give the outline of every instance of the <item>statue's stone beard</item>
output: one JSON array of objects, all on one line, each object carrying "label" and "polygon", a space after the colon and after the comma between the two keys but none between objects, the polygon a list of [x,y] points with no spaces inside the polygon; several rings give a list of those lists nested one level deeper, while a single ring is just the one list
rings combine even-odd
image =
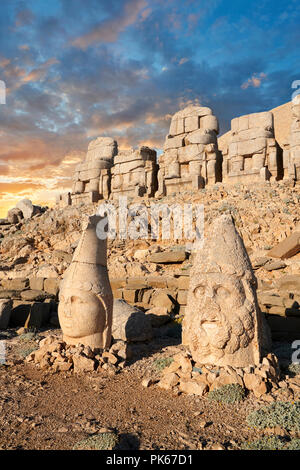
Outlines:
[{"label": "statue's stone beard", "polygon": [[[200,334],[195,334],[193,343],[198,346],[195,349],[200,353],[203,358],[210,356],[220,359],[226,354],[232,354],[241,348],[246,348],[252,340],[254,336],[254,326],[253,321],[254,309],[253,304],[246,299],[244,303],[238,310],[234,316],[226,316],[219,306],[212,312],[203,318],[200,329]],[[216,333],[211,335],[208,333]],[[232,324],[230,321],[232,317]]]}]

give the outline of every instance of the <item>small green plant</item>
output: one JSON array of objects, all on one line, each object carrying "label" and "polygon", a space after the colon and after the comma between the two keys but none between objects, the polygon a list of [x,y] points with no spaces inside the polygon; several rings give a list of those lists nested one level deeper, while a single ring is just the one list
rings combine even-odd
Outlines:
[{"label": "small green plant", "polygon": [[241,401],[245,398],[245,390],[241,385],[237,384],[226,384],[215,390],[208,392],[208,399],[210,400],[228,404],[232,404],[237,403]]},{"label": "small green plant", "polygon": [[282,438],[275,436],[265,436],[260,439],[250,442],[246,442],[242,444],[241,449],[244,450],[282,450],[284,447],[285,443]]},{"label": "small green plant", "polygon": [[166,357],[168,358],[160,358],[155,360],[154,363],[155,368],[159,371],[161,371],[167,367],[171,365],[171,363],[175,360],[171,357]]},{"label": "small green plant", "polygon": [[33,352],[37,350],[37,346],[29,346],[25,348],[19,348],[18,353],[21,358],[25,358]]},{"label": "small green plant", "polygon": [[34,340],[36,335],[35,332],[28,332],[19,336],[19,341],[25,343],[30,342]]},{"label": "small green plant", "polygon": [[118,436],[113,432],[105,432],[100,434],[92,436],[84,440],[80,441],[74,445],[73,450],[114,450],[117,445],[119,441]]},{"label": "small green plant", "polygon": [[300,439],[293,439],[288,442],[284,438],[276,436],[265,436],[260,439],[250,442],[246,442],[241,445],[241,450],[300,450]]},{"label": "small green plant", "polygon": [[300,439],[292,439],[288,444],[286,448],[288,450],[300,450]]},{"label": "small green plant", "polygon": [[291,365],[290,363],[287,369],[287,373],[292,377],[296,377],[295,376],[300,374],[300,364],[296,363],[292,363]]},{"label": "small green plant", "polygon": [[289,430],[300,430],[300,401],[298,401],[293,403],[289,402],[277,402],[254,411],[248,415],[247,420],[248,424],[253,427],[261,429],[270,428],[274,427],[279,426],[284,429]]}]

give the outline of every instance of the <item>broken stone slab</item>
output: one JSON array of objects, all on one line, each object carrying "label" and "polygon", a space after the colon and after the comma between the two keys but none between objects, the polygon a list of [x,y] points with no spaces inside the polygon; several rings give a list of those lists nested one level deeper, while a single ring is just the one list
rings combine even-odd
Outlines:
[{"label": "broken stone slab", "polygon": [[187,255],[185,251],[181,250],[177,251],[166,251],[162,252],[154,253],[149,257],[149,262],[156,263],[156,264],[181,263],[185,261],[187,257]]},{"label": "broken stone slab", "polygon": [[262,293],[258,293],[258,299],[260,303],[261,304],[269,306],[284,306],[284,302],[283,298],[278,295],[279,294],[275,294],[264,292]]},{"label": "broken stone slab", "polygon": [[16,291],[20,290],[20,291],[25,289],[29,287],[29,279],[25,278],[14,278],[16,279],[6,280],[2,280],[1,282],[3,287],[8,290],[16,290]]},{"label": "broken stone slab", "polygon": [[45,300],[48,295],[49,298],[49,294],[45,293],[44,291],[36,290],[28,290],[21,292],[21,298],[26,301],[41,301]]},{"label": "broken stone slab", "polygon": [[260,398],[263,395],[267,393],[267,384],[263,377],[260,376],[255,374],[249,374],[245,373],[243,377],[244,382],[245,386],[248,390],[253,391],[254,394],[256,398]]},{"label": "broken stone slab", "polygon": [[300,228],[298,227],[297,231],[293,232],[291,235],[281,242],[276,246],[271,249],[268,253],[271,257],[276,258],[286,259],[295,256],[300,250]]},{"label": "broken stone slab", "polygon": [[113,305],[113,316],[112,333],[114,340],[121,340],[129,342],[143,342],[152,339],[153,333],[150,318],[143,312],[135,307],[131,306],[123,300],[115,299]]},{"label": "broken stone slab", "polygon": [[14,209],[9,210],[7,216],[7,221],[11,224],[16,224],[20,222],[23,218],[23,214],[21,210],[17,208],[12,208]]},{"label": "broken stone slab", "polygon": [[179,390],[187,394],[191,394],[199,396],[203,396],[207,391],[208,393],[208,385],[203,382],[200,382],[195,380],[191,380],[181,379],[179,387]]},{"label": "broken stone slab", "polygon": [[286,263],[282,262],[284,261],[279,261],[268,262],[268,263],[264,265],[264,269],[266,269],[268,271],[272,271],[276,270],[283,269],[286,267]]},{"label": "broken stone slab", "polygon": [[57,296],[59,292],[60,280],[56,278],[49,278],[44,280],[44,290],[49,294],[53,294],[51,295]]},{"label": "broken stone slab", "polygon": [[41,207],[33,205],[31,201],[28,199],[23,199],[17,203],[16,208],[20,210],[22,212],[24,219],[28,219],[32,217],[37,214],[41,213],[42,211]]},{"label": "broken stone slab", "polygon": [[7,299],[1,299],[0,302],[0,330],[4,330],[8,328],[10,320],[11,314],[12,305],[12,301]]},{"label": "broken stone slab", "polygon": [[300,276],[299,274],[291,275],[286,275],[279,278],[276,282],[276,287],[279,291],[283,291],[289,293],[300,293]]},{"label": "broken stone slab", "polygon": [[75,373],[86,372],[91,372],[95,370],[95,362],[93,359],[86,357],[82,355],[77,354],[73,356],[74,370]]},{"label": "broken stone slab", "polygon": [[0,299],[12,299],[16,300],[21,298],[21,291],[11,290],[2,290],[1,288],[0,293]]},{"label": "broken stone slab", "polygon": [[176,386],[179,382],[179,378],[177,374],[173,372],[167,374],[165,374],[162,379],[158,382],[158,387],[165,390],[169,390]]},{"label": "broken stone slab", "polygon": [[169,294],[168,296],[168,293],[161,291],[157,291],[152,297],[152,303],[153,307],[164,308],[166,308],[167,312],[170,313],[174,310],[175,304],[173,300]]},{"label": "broken stone slab", "polygon": [[254,270],[258,269],[263,266],[271,260],[267,257],[258,257],[252,261],[252,266]]},{"label": "broken stone slab", "polygon": [[29,281],[29,285],[31,290],[43,291],[44,289],[44,278],[30,278]]}]

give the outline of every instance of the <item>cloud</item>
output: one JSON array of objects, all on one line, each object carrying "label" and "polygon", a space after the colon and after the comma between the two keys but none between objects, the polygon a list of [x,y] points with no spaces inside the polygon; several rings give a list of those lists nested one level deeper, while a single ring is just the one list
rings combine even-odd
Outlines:
[{"label": "cloud", "polygon": [[[87,49],[92,44],[101,42],[102,43],[111,43],[117,40],[119,34],[123,32],[126,28],[135,23],[140,13],[147,5],[146,0],[131,0],[126,3],[122,12],[109,20],[105,20],[95,27],[88,33],[73,40],[71,45],[83,49]],[[142,19],[145,20],[149,13],[149,9],[142,15]]]},{"label": "cloud", "polygon": [[253,74],[251,78],[250,78],[245,82],[241,85],[241,87],[243,90],[248,88],[250,87],[259,88],[263,80],[267,78],[267,76],[265,73],[261,73],[259,74]]}]

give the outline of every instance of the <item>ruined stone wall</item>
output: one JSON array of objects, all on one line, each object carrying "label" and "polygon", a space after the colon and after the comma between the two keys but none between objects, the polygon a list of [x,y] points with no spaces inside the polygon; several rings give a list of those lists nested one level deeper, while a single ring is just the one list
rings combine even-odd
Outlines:
[{"label": "ruined stone wall", "polygon": [[117,152],[117,142],[110,138],[106,137],[100,137],[89,144],[89,146],[85,161],[77,166],[75,171],[74,180],[71,197],[72,204],[78,204],[82,202],[89,203],[96,202],[101,199],[108,199],[110,192],[111,168],[113,165],[113,159]]},{"label": "ruined stone wall", "polygon": [[274,121],[272,112],[265,112],[261,113],[256,113],[239,117],[232,120],[228,146],[223,152],[223,181],[227,183],[251,183],[257,181],[273,181],[282,179],[283,173],[282,152],[275,139],[274,134]]},{"label": "ruined stone wall", "polygon": [[219,121],[210,108],[191,105],[179,111],[172,117],[169,131],[164,144],[164,151],[157,163],[156,151],[144,146],[138,149],[118,150],[117,141],[107,137],[100,137],[90,143],[85,161],[76,167],[72,192],[60,195],[57,200],[58,207],[83,203],[95,203],[102,199],[117,198],[120,194],[132,197],[159,197],[175,194],[179,191],[195,191],[218,182],[250,184],[255,182],[276,181],[284,179],[295,181],[300,179],[300,104],[291,103],[292,115],[290,137],[284,140],[281,135],[279,146],[274,131],[274,116],[271,111],[246,115],[231,120],[231,131],[226,134],[226,139],[220,139],[221,151],[219,150],[217,136],[219,132]]},{"label": "ruined stone wall", "polygon": [[292,120],[290,140],[290,151],[289,166],[288,164],[289,170],[289,175],[296,180],[300,180],[300,97],[299,95],[292,101]]},{"label": "ruined stone wall", "polygon": [[206,107],[193,106],[189,106],[184,109],[176,113],[172,118],[169,133],[165,141],[164,148],[164,152],[159,161],[158,188],[157,196],[168,195],[180,190],[196,190],[204,187],[208,184],[213,184],[221,180],[221,156],[218,150],[217,137],[219,130],[219,126],[218,119],[213,114],[211,109]]},{"label": "ruined stone wall", "polygon": [[135,196],[144,196],[153,197],[157,188],[157,176],[158,166],[156,162],[156,151],[147,147],[143,146],[136,150],[132,149],[126,150],[120,150],[118,154],[114,159],[114,165],[111,171],[111,195],[114,198],[120,195]]}]

